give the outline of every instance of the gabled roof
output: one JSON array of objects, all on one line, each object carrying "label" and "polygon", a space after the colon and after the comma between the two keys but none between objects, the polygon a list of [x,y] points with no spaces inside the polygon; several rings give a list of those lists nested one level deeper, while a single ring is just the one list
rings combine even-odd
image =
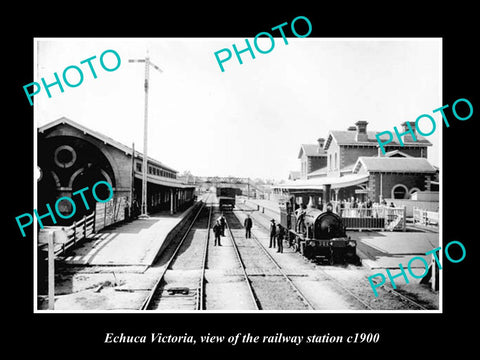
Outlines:
[{"label": "gabled roof", "polygon": [[298,158],[301,158],[303,153],[307,156],[325,156],[327,155],[325,149],[321,148],[319,152],[319,145],[317,144],[301,144],[301,147],[299,153]]},{"label": "gabled roof", "polygon": [[[381,133],[376,131],[367,131],[367,141],[357,141],[356,136],[357,132],[353,131],[331,130],[329,134],[325,143],[324,149],[327,150],[332,140],[334,139],[338,145],[360,145],[376,147],[379,145],[375,136],[376,134]],[[417,141],[413,141],[413,139],[409,136],[402,137],[402,140],[405,145],[412,146],[431,146],[432,144],[426,139],[423,136],[416,134]],[[392,141],[384,146],[386,149],[389,146],[401,146],[396,135],[394,135]],[[380,136],[380,140],[387,140],[389,135],[384,134]]]},{"label": "gabled roof", "polygon": [[408,173],[435,173],[436,171],[435,167],[431,165],[429,161],[425,158],[411,157],[406,158],[390,157],[359,157],[352,172],[356,174],[361,167],[370,172],[385,172]]},{"label": "gabled roof", "polygon": [[[412,156],[400,151],[401,150],[397,150],[399,149],[387,152],[386,152],[384,156],[387,157],[402,157],[406,158],[408,157],[412,157]],[[400,156],[397,156],[398,155]]]},{"label": "gabled roof", "polygon": [[[98,139],[99,140],[116,148],[128,155],[132,155],[133,149],[103,134],[88,128],[66,117],[62,117],[58,119],[44,125],[38,128],[38,133],[43,133],[57,126],[62,124],[66,124],[81,131],[82,132]],[[179,172],[170,167],[165,165],[159,161],[154,159],[150,157],[147,157],[149,162],[153,164],[174,172]],[[135,150],[135,156],[143,158],[143,154]]]}]

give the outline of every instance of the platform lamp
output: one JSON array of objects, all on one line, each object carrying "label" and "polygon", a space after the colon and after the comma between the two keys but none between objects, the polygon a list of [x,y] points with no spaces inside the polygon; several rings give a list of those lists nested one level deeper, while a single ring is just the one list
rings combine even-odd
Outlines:
[{"label": "platform lamp", "polygon": [[144,84],[145,92],[144,122],[144,143],[143,150],[142,181],[142,194],[141,211],[140,218],[148,218],[147,209],[147,170],[148,164],[147,149],[148,127],[148,100],[149,78],[149,72],[150,66],[157,70],[161,73],[163,72],[160,68],[150,61],[148,50],[145,59],[129,59],[129,63],[145,63],[145,86]]}]

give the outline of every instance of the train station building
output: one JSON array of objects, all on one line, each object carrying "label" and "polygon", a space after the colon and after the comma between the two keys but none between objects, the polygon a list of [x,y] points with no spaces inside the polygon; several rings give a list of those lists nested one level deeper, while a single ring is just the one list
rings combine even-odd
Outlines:
[{"label": "train station building", "polygon": [[[403,145],[396,139],[386,146],[386,154],[382,153],[375,136],[377,131],[367,131],[367,121],[357,121],[354,125],[345,130],[330,130],[326,138],[319,138],[316,144],[302,144],[298,157],[300,161],[300,175],[298,179],[289,181],[276,187],[276,192],[303,193],[302,202],[308,202],[310,197],[314,198],[315,203],[321,201],[322,197],[326,200],[342,200],[354,198],[364,202],[368,199],[374,202],[380,203],[384,200],[406,200],[411,199],[413,194],[419,192],[438,192],[438,168],[434,167],[427,159],[428,148],[433,144],[419,134],[415,134],[417,139],[415,142],[410,134],[403,137]],[[403,122],[404,131],[408,130],[408,124]],[[415,130],[415,124],[410,123],[411,127]]]},{"label": "train station building", "polygon": [[[83,188],[92,186],[99,181],[107,181],[113,189],[114,195],[112,200],[117,204],[114,211],[123,212],[126,217],[132,217],[141,204],[143,154],[109,137],[63,117],[38,128],[37,164],[41,173],[37,183],[37,196],[38,206],[41,210],[47,203],[51,204],[61,197],[72,197],[73,193]],[[149,157],[148,162],[147,191],[148,195],[147,211],[151,213],[164,210],[172,213],[185,209],[194,202],[194,187],[183,183],[177,179],[177,171],[157,160]],[[84,206],[77,206],[75,215],[67,220],[58,219],[57,225],[67,225],[93,211],[96,202],[91,193],[84,191],[84,195],[90,209],[86,210]],[[69,201],[59,202],[58,212],[65,214],[72,214],[72,206]],[[104,199],[109,195],[101,195],[100,186],[97,192],[99,198]],[[44,222],[49,225],[46,218]]]}]

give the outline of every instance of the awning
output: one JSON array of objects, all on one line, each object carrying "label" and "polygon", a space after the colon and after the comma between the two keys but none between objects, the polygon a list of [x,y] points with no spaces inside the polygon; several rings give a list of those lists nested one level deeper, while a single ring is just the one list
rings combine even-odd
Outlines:
[{"label": "awning", "polygon": [[[147,175],[147,181],[154,184],[161,185],[166,187],[179,188],[183,189],[188,188],[195,188],[195,185],[184,184],[179,181],[180,180],[166,178],[152,177],[154,176]],[[142,174],[136,173],[135,174],[135,178],[139,179],[143,179],[143,178]]]},{"label": "awning", "polygon": [[323,190],[324,185],[331,185],[331,189],[343,188],[351,186],[358,185],[364,183],[368,181],[369,175],[367,174],[349,174],[344,176],[338,177],[325,177],[303,180],[289,181],[283,184],[278,184],[274,186],[275,189],[298,190],[298,189],[315,190]]}]

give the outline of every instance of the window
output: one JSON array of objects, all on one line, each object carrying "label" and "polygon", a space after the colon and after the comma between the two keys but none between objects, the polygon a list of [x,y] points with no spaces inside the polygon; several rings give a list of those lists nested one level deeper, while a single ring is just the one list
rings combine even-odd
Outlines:
[{"label": "window", "polygon": [[142,164],[138,162],[136,164],[136,170],[141,172],[142,170]]},{"label": "window", "polygon": [[61,145],[55,150],[54,155],[54,160],[57,166],[63,168],[68,168],[72,166],[75,162],[77,157],[75,150],[70,146],[66,145]]},{"label": "window", "polygon": [[396,184],[392,189],[392,197],[395,199],[405,199],[408,192],[408,189],[405,185],[401,184]]},{"label": "window", "polygon": [[334,170],[338,170],[337,154],[336,152],[334,155]]}]

